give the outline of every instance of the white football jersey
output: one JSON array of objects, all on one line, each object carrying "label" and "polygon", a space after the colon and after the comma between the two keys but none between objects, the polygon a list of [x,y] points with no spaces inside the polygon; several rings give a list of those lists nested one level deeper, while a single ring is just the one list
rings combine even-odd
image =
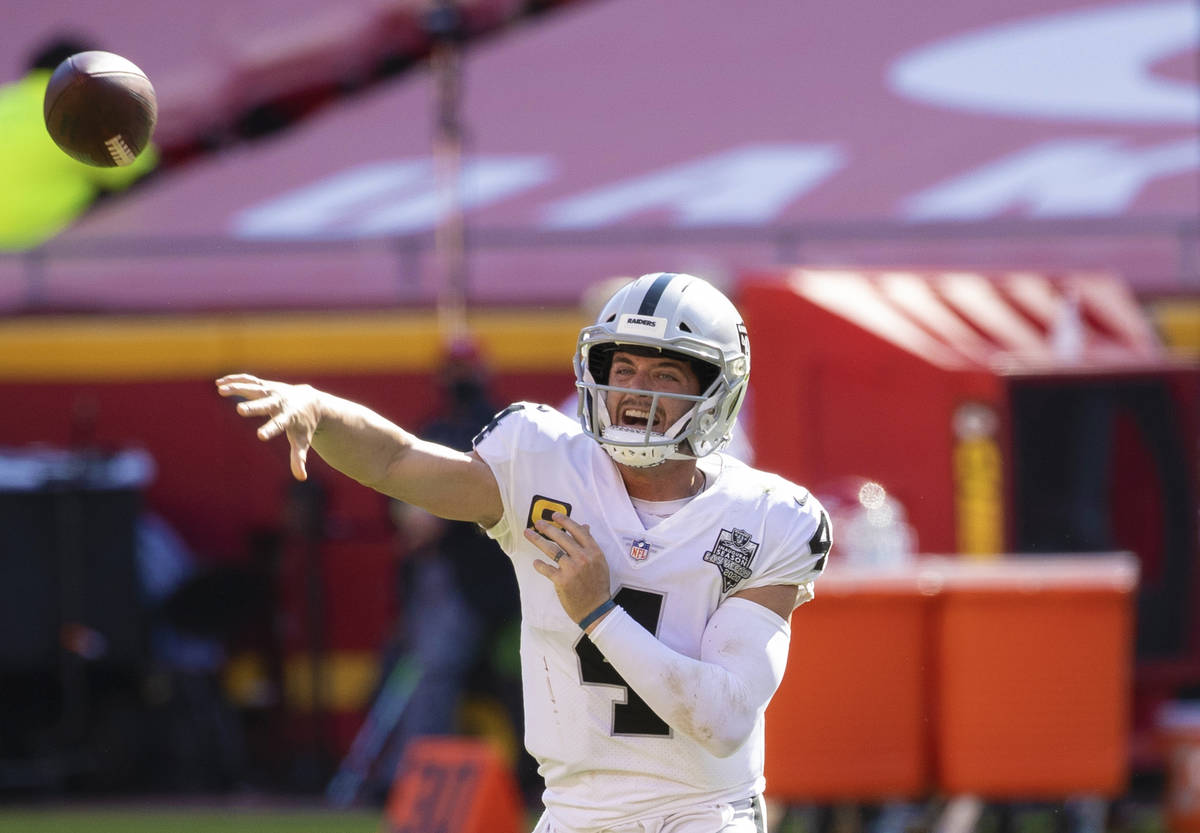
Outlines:
[{"label": "white football jersey", "polygon": [[740,800],[763,790],[764,735],[761,715],[749,741],[728,758],[719,758],[659,718],[613,669],[561,607],[552,583],[531,566],[545,555],[522,536],[532,520],[558,510],[589,528],[609,561],[614,598],[636,620],[672,650],[697,659],[707,621],[726,597],[748,588],[771,585],[804,585],[803,601],[811,597],[811,583],[823,570],[829,546],[829,520],[817,500],[802,488],[778,476],[760,472],[718,452],[697,461],[706,476],[706,488],[672,516],[647,530],[640,522],[613,460],[577,423],[549,406],[519,402],[500,414],[476,439],[475,449],[494,471],[504,503],[504,518],[488,532],[512,558],[520,587],[522,612],[521,652],[527,746],[547,784],[543,802],[561,824],[580,830],[598,829],[706,801]]}]

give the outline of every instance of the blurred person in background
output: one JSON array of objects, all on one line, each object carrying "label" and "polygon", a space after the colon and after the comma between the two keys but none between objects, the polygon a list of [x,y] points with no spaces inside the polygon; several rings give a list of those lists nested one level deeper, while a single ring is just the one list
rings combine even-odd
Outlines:
[{"label": "blurred person in background", "polygon": [[220,396],[241,397],[239,415],[268,419],[257,431],[261,440],[287,435],[293,476],[305,479],[307,452],[313,447],[332,467],[385,494],[449,519],[473,522],[497,540],[514,564],[521,595],[521,651],[527,747],[538,761],[546,786],[537,833],[654,829],[682,833],[762,833],[766,825],[762,799],[766,707],[781,681],[789,651],[792,610],[813,597],[813,582],[824,570],[832,539],[829,519],[818,500],[802,487],[721,454],[744,396],[750,369],[749,337],[732,302],[706,281],[686,274],[656,273],[619,288],[592,325],[581,330],[573,364],[586,396],[578,423],[545,404],[515,403],[496,416],[465,453],[418,438],[364,407],[316,389],[237,374],[216,380]]},{"label": "blurred person in background", "polygon": [[136,557],[144,597],[150,616],[150,661],[144,690],[148,706],[146,740],[148,755],[147,781],[154,787],[178,790],[203,791],[230,789],[240,784],[245,773],[245,740],[233,708],[222,690],[221,677],[227,662],[226,645],[264,595],[266,587],[237,570],[205,567],[176,529],[162,516],[146,510],[139,516],[136,532]]},{"label": "blurred person in background", "polygon": [[[446,520],[411,504],[393,500],[388,507],[406,553],[400,568],[399,595],[402,620],[397,641],[389,647],[385,663],[411,662],[417,681],[375,767],[375,782],[369,787],[377,799],[386,796],[409,741],[420,736],[453,734],[459,732],[459,715],[473,677],[484,676],[519,734],[522,726],[519,690],[508,691],[502,660],[503,639],[519,621],[519,597],[515,577],[498,546],[476,524]],[[440,401],[439,411],[417,433],[424,440],[462,452],[470,451],[473,439],[497,411],[488,389],[488,373],[476,343],[461,339],[449,345],[436,375]]]},{"label": "blurred person in background", "polygon": [[70,55],[97,48],[84,40],[60,35],[37,47],[27,64],[27,73],[20,79],[0,87],[0,122],[5,128],[0,134],[0,179],[6,184],[0,191],[0,251],[19,251],[34,248],[55,236],[107,194],[127,189],[154,169],[158,162],[158,153],[151,145],[129,166],[105,168],[86,165],[70,157],[57,146],[47,133],[43,116],[43,100],[48,82],[55,68]]},{"label": "blurred person in background", "polygon": [[845,476],[821,484],[814,489],[839,531],[839,566],[872,569],[898,568],[907,566],[915,560],[918,544],[916,531],[909,522],[906,507],[877,480],[855,476]]}]

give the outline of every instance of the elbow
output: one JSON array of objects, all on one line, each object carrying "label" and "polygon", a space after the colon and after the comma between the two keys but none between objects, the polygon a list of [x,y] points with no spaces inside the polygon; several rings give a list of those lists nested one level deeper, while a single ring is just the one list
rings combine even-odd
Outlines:
[{"label": "elbow", "polygon": [[729,733],[723,733],[709,737],[706,741],[701,741],[702,746],[711,754],[718,758],[728,758],[735,754],[749,739],[749,734],[735,736]]},{"label": "elbow", "polygon": [[706,748],[711,754],[718,758],[730,758],[745,742],[747,738],[732,739],[724,738],[709,744]]},{"label": "elbow", "polygon": [[412,503],[411,496],[401,491],[398,486],[406,482],[401,473],[400,464],[404,449],[398,448],[389,455],[379,458],[374,466],[354,478],[362,485],[386,496],[407,503]]},{"label": "elbow", "polygon": [[755,731],[761,710],[756,708],[744,686],[735,685],[733,679],[729,677],[723,687],[708,686],[702,688],[709,693],[707,697],[694,696],[686,709],[682,709],[677,727],[694,740],[707,752],[718,758],[727,758],[733,755],[747,743]]},{"label": "elbow", "polygon": [[718,758],[727,758],[733,755],[749,741],[754,729],[754,720],[726,715],[722,718],[716,718],[710,721],[693,723],[695,731],[688,733],[708,752]]}]

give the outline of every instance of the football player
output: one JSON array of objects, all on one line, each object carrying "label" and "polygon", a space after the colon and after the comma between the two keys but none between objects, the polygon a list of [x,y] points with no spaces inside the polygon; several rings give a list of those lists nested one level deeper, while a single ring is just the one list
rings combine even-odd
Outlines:
[{"label": "football player", "polygon": [[242,397],[239,414],[268,419],[257,431],[263,441],[286,433],[294,476],[304,480],[310,446],[336,468],[374,489],[447,518],[475,522],[500,544],[513,563],[521,590],[523,682],[527,745],[545,781],[543,814],[534,833],[653,830],[668,833],[763,833],[764,710],[785,673],[792,610],[812,597],[812,582],[824,569],[832,537],[827,514],[808,490],[721,454],[746,392],[750,368],[749,340],[741,318],[730,300],[701,278],[661,272],[642,277],[616,291],[594,324],[581,330],[574,361],[579,397],[578,423],[545,404],[518,403],[499,413],[464,454],[423,441],[364,407],[317,390],[240,374],[217,379],[220,395]]}]

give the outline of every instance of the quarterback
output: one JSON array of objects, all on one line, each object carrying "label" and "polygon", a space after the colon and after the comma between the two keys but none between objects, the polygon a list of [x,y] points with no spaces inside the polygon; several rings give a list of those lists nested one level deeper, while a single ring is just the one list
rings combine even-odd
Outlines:
[{"label": "quarterback", "polygon": [[304,480],[310,447],[337,469],[376,490],[449,519],[477,522],[510,556],[520,585],[522,613],[521,653],[527,745],[545,781],[544,811],[534,833],[763,833],[764,711],[785,673],[792,610],[812,597],[812,584],[824,569],[832,538],[827,514],[806,489],[721,454],[745,395],[750,371],[749,336],[731,301],[694,275],[649,274],[617,290],[593,325],[580,332],[574,361],[579,399],[578,422],[545,405],[518,402],[496,416],[465,454],[421,440],[360,405],[314,389],[237,374],[216,380],[220,395],[239,397],[238,413],[267,420],[257,431],[261,440],[287,435],[293,476]]}]

